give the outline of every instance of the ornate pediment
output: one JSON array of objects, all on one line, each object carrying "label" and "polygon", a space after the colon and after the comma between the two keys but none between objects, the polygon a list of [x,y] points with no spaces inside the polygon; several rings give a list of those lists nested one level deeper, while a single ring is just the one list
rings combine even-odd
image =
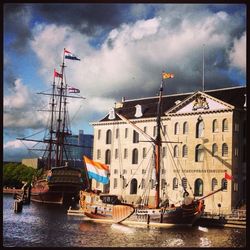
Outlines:
[{"label": "ornate pediment", "polygon": [[176,102],[174,106],[169,110],[164,113],[167,114],[181,114],[187,113],[206,112],[212,112],[231,109],[235,108],[231,105],[209,95],[202,92],[197,92],[180,102]]}]

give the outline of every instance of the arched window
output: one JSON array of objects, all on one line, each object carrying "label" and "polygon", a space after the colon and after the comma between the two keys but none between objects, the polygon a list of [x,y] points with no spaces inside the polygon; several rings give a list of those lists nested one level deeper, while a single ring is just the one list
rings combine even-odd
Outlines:
[{"label": "arched window", "polygon": [[196,124],[196,138],[200,138],[204,136],[204,124],[203,120],[199,120]]},{"label": "arched window", "polygon": [[213,178],[212,181],[212,186],[211,184],[212,190],[213,191],[215,191],[218,184],[218,182],[216,178]]},{"label": "arched window", "polygon": [[179,124],[177,121],[174,126],[174,133],[175,135],[179,134]]},{"label": "arched window", "polygon": [[218,147],[216,143],[215,142],[212,146],[212,155],[213,157],[218,155]]},{"label": "arched window", "polygon": [[179,155],[179,150],[178,145],[175,145],[174,148],[174,156],[176,159]]},{"label": "arched window", "polygon": [[183,127],[183,134],[188,134],[188,123],[186,122],[184,122]]},{"label": "arched window", "polygon": [[199,144],[198,144],[195,149],[195,161],[198,162],[203,162],[204,158],[204,150],[203,145]]},{"label": "arched window", "polygon": [[221,187],[225,188],[222,190],[226,191],[227,189],[227,181],[224,177],[221,181]]},{"label": "arched window", "polygon": [[177,189],[178,187],[178,180],[175,176],[173,179],[173,190]]},{"label": "arched window", "polygon": [[132,154],[132,164],[138,164],[138,150],[137,149],[133,149]]},{"label": "arched window", "polygon": [[111,152],[108,148],[108,150],[106,150],[105,155],[105,164],[110,164],[111,162]]},{"label": "arched window", "polygon": [[226,143],[223,143],[222,146],[222,156],[224,157],[228,157],[228,147]]},{"label": "arched window", "polygon": [[182,157],[186,158],[188,155],[188,149],[187,145],[183,145],[182,152]]},{"label": "arched window", "polygon": [[223,132],[228,131],[228,120],[227,119],[223,119],[222,124],[222,130]]},{"label": "arched window", "polygon": [[182,179],[182,186],[185,190],[187,187],[187,179],[188,178],[184,177]]},{"label": "arched window", "polygon": [[130,192],[130,194],[137,194],[137,181],[134,177],[131,181]]},{"label": "arched window", "polygon": [[112,135],[111,130],[107,130],[106,135],[106,144],[111,144]]},{"label": "arched window", "polygon": [[202,179],[199,178],[195,180],[195,184],[194,193],[195,196],[202,196],[203,194],[203,183]]},{"label": "arched window", "polygon": [[218,122],[215,118],[215,120],[213,120],[212,127],[212,132],[218,132]]}]

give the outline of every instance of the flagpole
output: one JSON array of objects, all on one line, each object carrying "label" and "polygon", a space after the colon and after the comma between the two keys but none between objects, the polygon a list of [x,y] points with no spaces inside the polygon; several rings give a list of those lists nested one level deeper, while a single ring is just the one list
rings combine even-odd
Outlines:
[{"label": "flagpole", "polygon": [[202,91],[204,92],[205,87],[204,84],[204,50],[205,44],[203,44],[203,67],[202,80]]}]

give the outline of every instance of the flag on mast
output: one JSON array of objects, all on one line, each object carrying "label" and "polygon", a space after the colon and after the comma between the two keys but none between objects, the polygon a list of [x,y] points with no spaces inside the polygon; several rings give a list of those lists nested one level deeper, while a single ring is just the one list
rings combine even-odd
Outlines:
[{"label": "flag on mast", "polygon": [[234,179],[232,178],[234,177],[228,174],[227,173],[226,171],[225,173],[225,179],[230,180]]},{"label": "flag on mast", "polygon": [[85,156],[83,157],[86,164],[86,166],[89,178],[92,179],[92,178],[99,182],[104,183],[102,184],[107,184],[109,181],[108,175],[109,171],[109,166],[105,165],[105,164],[94,161]]},{"label": "flag on mast", "polygon": [[174,78],[174,74],[172,73],[162,72],[162,78],[165,79]]},{"label": "flag on mast", "polygon": [[79,60],[80,62],[80,59],[74,55],[74,54],[69,51],[65,49],[64,48],[64,53],[65,59],[75,60]]},{"label": "flag on mast", "polygon": [[58,77],[62,78],[63,76],[63,75],[59,73],[54,69],[54,77]]},{"label": "flag on mast", "polygon": [[74,87],[70,87],[69,85],[68,89],[69,93],[80,93],[80,90]]}]

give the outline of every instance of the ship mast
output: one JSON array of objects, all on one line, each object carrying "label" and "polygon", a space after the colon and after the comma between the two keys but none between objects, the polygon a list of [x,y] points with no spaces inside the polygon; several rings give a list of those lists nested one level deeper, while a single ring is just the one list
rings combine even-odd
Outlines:
[{"label": "ship mast", "polygon": [[159,208],[160,193],[159,189],[160,185],[160,172],[161,156],[160,158],[162,142],[161,133],[161,109],[162,103],[163,85],[163,79],[162,79],[159,91],[159,98],[157,106],[157,115],[156,122],[157,130],[155,142],[154,147],[155,161],[155,165],[156,183],[156,187],[155,204],[155,208]]}]

